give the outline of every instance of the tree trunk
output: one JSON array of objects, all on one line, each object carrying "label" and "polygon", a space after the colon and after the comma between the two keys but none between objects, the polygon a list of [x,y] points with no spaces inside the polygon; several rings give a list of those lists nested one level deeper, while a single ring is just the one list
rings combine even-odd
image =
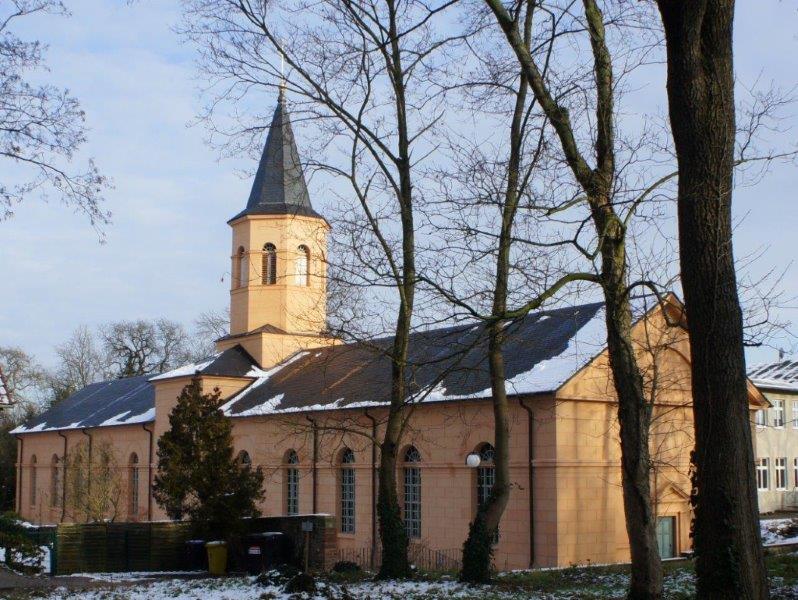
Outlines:
[{"label": "tree trunk", "polygon": [[759,531],[758,510],[743,341],[742,315],[738,297],[732,245],[732,198],[735,122],[733,55],[733,0],[694,0],[690,3],[658,0],[667,42],[669,112],[679,167],[678,212],[682,279],[690,336],[695,443],[693,493],[694,520],[693,530],[699,598],[767,598],[768,586]]},{"label": "tree trunk", "polygon": [[626,287],[626,268],[624,235],[613,234],[620,226],[613,214],[602,249],[602,273],[606,310],[607,341],[610,366],[618,399],[618,418],[620,429],[622,487],[625,519],[632,563],[629,599],[660,599],[662,592],[662,567],[656,539],[656,517],[652,505],[649,436],[652,407],[646,402],[643,380],[637,361],[632,340],[632,315]]},{"label": "tree trunk", "polygon": [[408,542],[398,501],[396,476],[397,470],[398,432],[395,427],[399,425],[398,419],[389,420],[385,437],[382,444],[378,476],[379,484],[377,502],[377,507],[379,530],[382,547],[382,558],[377,578],[386,579],[405,578],[410,575],[410,568],[407,556],[407,548]]}]

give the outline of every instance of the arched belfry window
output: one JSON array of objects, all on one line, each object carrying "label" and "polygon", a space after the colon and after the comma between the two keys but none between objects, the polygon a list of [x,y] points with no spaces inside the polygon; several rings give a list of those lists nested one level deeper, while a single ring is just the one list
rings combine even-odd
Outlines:
[{"label": "arched belfry window", "polygon": [[419,452],[414,446],[410,446],[406,451],[404,455],[404,519],[406,534],[409,538],[421,538],[421,471],[419,463],[421,462],[421,456]]},{"label": "arched belfry window", "polygon": [[277,253],[275,245],[271,243],[266,243],[263,248],[262,261],[262,283],[265,285],[272,285],[276,283],[277,257]]},{"label": "arched belfry window", "polygon": [[137,455],[135,452],[130,455],[129,464],[129,485],[130,489],[129,500],[129,516],[134,517],[138,514],[139,499],[139,460]]},{"label": "arched belfry window", "polygon": [[309,269],[310,261],[310,251],[308,247],[304,245],[300,245],[297,249],[297,257],[295,267],[295,285],[302,286],[310,286],[310,273]]},{"label": "arched belfry window", "polygon": [[295,450],[291,449],[286,453],[285,482],[286,515],[296,515],[299,511],[299,470],[297,466],[299,463],[299,458]]},{"label": "arched belfry window", "polygon": [[341,533],[355,533],[355,471],[353,467],[355,460],[354,452],[347,447],[341,454],[340,485]]},{"label": "arched belfry window", "polygon": [[242,245],[237,251],[234,269],[234,275],[237,287],[245,287],[248,282],[248,271],[246,251]]}]

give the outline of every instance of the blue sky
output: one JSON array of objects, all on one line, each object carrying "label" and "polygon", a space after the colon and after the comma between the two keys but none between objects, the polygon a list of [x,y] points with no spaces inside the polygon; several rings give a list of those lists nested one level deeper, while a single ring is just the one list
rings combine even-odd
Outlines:
[{"label": "blue sky", "polygon": [[[15,217],[0,224],[0,345],[19,345],[48,365],[53,359],[52,345],[64,340],[75,327],[122,319],[166,317],[188,323],[204,310],[226,308],[228,280],[220,281],[228,269],[229,231],[225,221],[245,205],[250,182],[240,174],[254,166],[248,158],[218,160],[218,153],[205,144],[202,126],[189,126],[200,106],[193,62],[194,49],[181,43],[171,29],[179,17],[179,2],[150,0],[131,4],[114,0],[81,0],[70,3],[72,18],[38,17],[29,21],[20,35],[44,39],[51,45],[47,55],[52,83],[69,89],[82,101],[90,129],[85,155],[95,157],[100,168],[114,179],[115,188],[107,194],[107,206],[113,213],[113,224],[106,228],[107,243],[101,245],[86,220],[53,201],[47,205],[33,199],[18,207]],[[759,186],[737,190],[735,211],[740,220],[735,241],[738,256],[767,248],[756,269],[789,265],[796,256],[798,167],[777,165]],[[793,3],[772,1],[738,3],[736,26],[736,69],[741,81],[775,81],[785,89],[798,85],[798,12]],[[795,266],[781,284],[790,296],[798,296]],[[766,349],[751,352],[750,362],[775,358],[775,351]],[[795,143],[795,130],[780,136],[780,143]],[[0,178],[14,172],[10,163],[0,163]],[[313,203],[323,214],[326,199],[317,193]],[[646,93],[665,94],[653,81]],[[786,310],[783,317],[797,320],[793,310]],[[787,338],[777,342],[790,347],[795,342]],[[794,117],[783,125],[797,125]]]}]

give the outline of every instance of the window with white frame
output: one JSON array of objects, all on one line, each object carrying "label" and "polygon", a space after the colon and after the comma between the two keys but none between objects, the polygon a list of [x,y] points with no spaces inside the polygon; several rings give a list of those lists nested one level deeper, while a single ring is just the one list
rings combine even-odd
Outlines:
[{"label": "window with white frame", "polygon": [[767,423],[766,416],[766,409],[760,409],[755,412],[755,425],[760,427],[764,427]]},{"label": "window with white frame", "polygon": [[786,457],[775,458],[774,464],[775,470],[775,485],[777,490],[787,490],[787,480]]},{"label": "window with white frame", "polygon": [[297,258],[295,266],[295,285],[302,286],[310,286],[310,281],[309,265],[310,261],[310,252],[307,246],[301,244],[297,249]]},{"label": "window with white frame", "polygon": [[798,401],[794,399],[791,403],[791,416],[790,414],[793,429],[798,429]]},{"label": "window with white frame", "polygon": [[761,458],[756,463],[757,487],[758,491],[767,491],[769,488],[769,458]]},{"label": "window with white frame", "polygon": [[784,426],[784,400],[773,400],[773,427],[780,428]]},{"label": "window with white frame", "polygon": [[353,450],[346,448],[343,453],[341,460],[342,465],[340,471],[340,489],[341,533],[355,533],[355,471],[352,466],[355,461]]},{"label": "window with white frame", "polygon": [[415,447],[411,446],[405,453],[404,458],[404,519],[406,535],[410,538],[421,538],[421,471],[419,464],[421,461],[421,455]]},{"label": "window with white frame", "polygon": [[296,515],[299,511],[299,471],[298,467],[299,461],[298,455],[296,451],[292,449],[287,453],[285,474],[286,488],[286,515]]},{"label": "window with white frame", "polygon": [[794,458],[794,488],[798,489],[798,458]]}]

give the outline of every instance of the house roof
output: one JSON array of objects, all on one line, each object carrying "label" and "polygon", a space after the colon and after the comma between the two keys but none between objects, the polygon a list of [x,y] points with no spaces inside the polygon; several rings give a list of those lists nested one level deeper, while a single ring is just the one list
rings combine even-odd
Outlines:
[{"label": "house roof", "polygon": [[748,374],[749,379],[758,387],[764,389],[769,390],[798,392],[798,361],[788,360],[782,360],[775,362],[757,365],[749,369]]},{"label": "house roof", "polygon": [[[223,405],[224,413],[235,417],[344,408],[358,408],[384,405],[389,402],[391,366],[387,353],[391,347],[392,337],[365,342],[341,345],[299,352],[283,363],[259,376],[252,384]],[[503,349],[508,393],[514,395],[554,392],[603,349],[606,341],[603,302],[533,313],[508,325]],[[411,336],[408,361],[408,401],[430,402],[451,400],[489,398],[491,393],[486,347],[485,325],[471,323],[415,333]]]},{"label": "house roof", "polygon": [[280,90],[278,101],[247,204],[246,208],[233,217],[231,221],[247,215],[257,215],[290,214],[322,218],[312,207],[285,101],[284,92]]},{"label": "house roof", "polygon": [[155,398],[154,387],[151,381],[198,374],[213,376],[246,377],[263,372],[255,366],[255,361],[243,348],[236,346],[206,359],[154,377],[149,375],[113,380],[95,383],[59,402],[55,406],[15,429],[11,433],[21,433],[147,423],[155,420]]}]

